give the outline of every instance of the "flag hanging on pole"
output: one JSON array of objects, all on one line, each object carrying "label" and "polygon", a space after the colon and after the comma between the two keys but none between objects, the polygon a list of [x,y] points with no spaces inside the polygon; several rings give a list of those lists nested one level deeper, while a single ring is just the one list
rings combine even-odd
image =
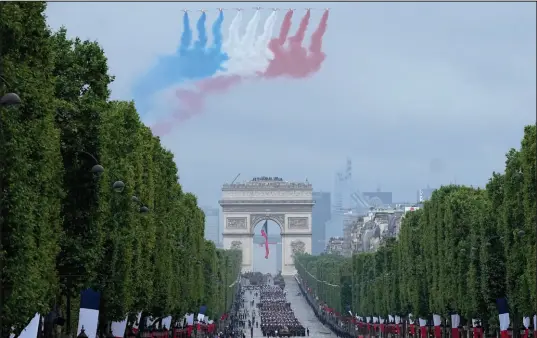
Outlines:
[{"label": "flag hanging on pole", "polygon": [[265,221],[265,222],[261,230],[261,236],[264,237],[265,241],[265,249],[266,253],[265,255],[265,259],[268,259],[269,254],[268,237],[268,221]]},{"label": "flag hanging on pole", "polygon": [[497,308],[499,316],[500,332],[500,337],[503,338],[508,338],[509,336],[509,330],[510,320],[507,299],[505,298],[500,298],[498,299],[497,300]]},{"label": "flag hanging on pole", "polygon": [[79,315],[79,320],[77,334],[80,335],[81,331],[84,330],[86,335],[91,338],[97,337],[97,331],[99,315],[100,297],[100,293],[91,289],[86,289],[81,292],[81,297]]}]

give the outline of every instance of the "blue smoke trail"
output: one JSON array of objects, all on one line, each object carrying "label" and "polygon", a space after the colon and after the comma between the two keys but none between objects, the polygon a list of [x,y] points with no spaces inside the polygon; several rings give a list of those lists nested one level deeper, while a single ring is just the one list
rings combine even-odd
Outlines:
[{"label": "blue smoke trail", "polygon": [[208,39],[206,29],[206,13],[202,13],[196,24],[196,28],[198,35],[197,39],[192,45],[192,31],[189,17],[187,12],[183,16],[183,32],[180,40],[180,44],[176,53],[172,55],[159,57],[157,64],[138,81],[133,89],[133,97],[135,98],[137,109],[141,115],[145,115],[151,109],[154,104],[153,100],[154,94],[163,90],[182,83],[189,80],[197,80],[210,77],[216,74],[217,71],[222,69],[221,64],[228,59],[228,55],[222,52],[222,25],[224,17],[221,11],[213,25],[212,30],[214,37],[213,45],[209,48],[207,48]]},{"label": "blue smoke trail", "polygon": [[219,15],[217,19],[213,24],[212,28],[212,32],[214,41],[214,46],[212,47],[216,49],[219,51],[221,50],[223,41],[222,29],[222,25],[224,20],[223,11],[220,11]]},{"label": "blue smoke trail", "polygon": [[179,54],[182,55],[186,53],[191,43],[192,39],[192,30],[191,30],[189,17],[187,12],[185,12],[183,16],[183,33],[181,37],[181,42],[179,48]]},{"label": "blue smoke trail", "polygon": [[206,22],[206,14],[204,11],[198,20],[198,21],[196,25],[196,28],[198,32],[198,39],[195,43],[194,49],[198,52],[203,52],[206,46],[208,40],[205,26]]},{"label": "blue smoke trail", "polygon": [[217,19],[213,24],[212,28],[213,40],[213,45],[211,49],[210,54],[215,58],[215,62],[219,62],[219,67],[217,71],[227,71],[222,65],[225,61],[229,60],[229,56],[225,53],[222,53],[223,36],[222,33],[222,26],[224,19],[223,11],[220,11],[219,17]]}]

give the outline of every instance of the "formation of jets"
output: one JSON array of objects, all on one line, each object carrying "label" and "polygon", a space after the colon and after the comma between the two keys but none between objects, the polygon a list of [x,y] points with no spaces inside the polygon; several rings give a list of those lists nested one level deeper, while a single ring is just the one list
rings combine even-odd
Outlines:
[{"label": "formation of jets", "polygon": [[[258,6],[256,7],[251,8],[255,10],[260,10],[264,8]],[[204,13],[208,11],[209,10],[203,9],[202,9],[197,10]],[[186,13],[191,11],[189,10],[185,8],[181,10]],[[242,11],[245,9],[243,8],[233,8],[238,11]],[[226,10],[225,8],[217,8],[220,12]],[[274,11],[278,11],[281,9],[279,8],[270,8]],[[294,11],[297,9],[292,8],[288,8],[288,11]],[[305,8],[305,10],[313,10],[316,8]],[[323,10],[328,11],[330,10],[330,8],[326,8]]]}]

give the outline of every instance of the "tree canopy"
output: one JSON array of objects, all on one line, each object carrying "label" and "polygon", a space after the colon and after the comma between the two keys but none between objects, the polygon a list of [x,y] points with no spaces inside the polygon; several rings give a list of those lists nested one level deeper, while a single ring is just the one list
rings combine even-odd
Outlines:
[{"label": "tree canopy", "polygon": [[[521,324],[521,318],[536,313],[536,218],[536,125],[524,128],[524,136],[519,150],[511,149],[506,156],[506,167],[504,173],[493,173],[485,189],[454,185],[444,186],[434,192],[431,199],[425,202],[421,209],[407,213],[404,217],[398,238],[389,240],[377,252],[355,254],[350,258],[328,255],[315,256],[300,255],[296,258],[297,270],[305,286],[325,305],[341,313],[348,304],[354,312],[362,316],[412,315],[427,318],[433,313],[446,316],[450,313],[457,313],[467,320],[479,318],[487,325],[497,326],[496,299],[507,297],[513,322]],[[348,274],[352,275],[350,284]]]},{"label": "tree canopy", "polygon": [[[65,28],[53,33],[47,26],[44,14],[46,4],[42,2],[1,2],[0,7],[0,97],[9,91],[19,94],[23,103],[16,107],[0,107],[0,218],[2,233],[0,254],[2,295],[0,306],[2,338],[21,331],[36,312],[46,314],[56,304],[64,308],[67,293],[73,297],[73,308],[78,310],[77,298],[82,289],[89,287],[101,292],[100,322],[103,330],[112,321],[124,319],[127,314],[142,312],[156,317],[172,315],[181,318],[186,312],[196,312],[201,305],[207,305],[209,316],[216,319],[229,309],[236,287],[235,281],[240,272],[242,257],[239,251],[217,249],[213,243],[204,240],[204,214],[198,206],[196,197],[182,190],[173,156],[141,121],[133,102],[109,101],[109,86],[114,79],[108,72],[107,60],[103,50],[96,42],[68,38]],[[97,163],[105,169],[99,176],[92,169]],[[125,187],[116,191],[111,187],[119,180]],[[76,327],[77,311],[73,311],[71,327]]]}]

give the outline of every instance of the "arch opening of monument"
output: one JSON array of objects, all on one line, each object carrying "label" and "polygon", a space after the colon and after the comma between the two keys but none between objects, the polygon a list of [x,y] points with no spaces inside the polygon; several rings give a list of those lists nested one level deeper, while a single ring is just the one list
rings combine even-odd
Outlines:
[{"label": "arch opening of monument", "polygon": [[312,185],[308,182],[289,182],[279,178],[263,177],[240,183],[224,184],[222,188],[222,197],[219,202],[222,208],[223,236],[223,244],[226,249],[232,248],[242,250],[243,254],[242,271],[254,271],[253,264],[254,250],[259,249],[255,247],[253,239],[256,229],[260,229],[259,225],[268,220],[272,221],[279,226],[281,239],[281,270],[283,275],[292,275],[296,273],[294,265],[294,255],[299,252],[311,253],[311,216],[314,203],[312,196]]},{"label": "arch opening of monument", "polygon": [[[281,262],[282,252],[282,239],[281,235],[282,231],[282,226],[270,219],[265,220],[261,220],[253,227],[253,234],[252,267],[254,272],[258,272],[275,274],[282,270]],[[261,230],[265,231],[266,239],[264,238]],[[268,258],[267,255],[267,245],[268,247]],[[265,222],[267,226],[265,227]]]}]

